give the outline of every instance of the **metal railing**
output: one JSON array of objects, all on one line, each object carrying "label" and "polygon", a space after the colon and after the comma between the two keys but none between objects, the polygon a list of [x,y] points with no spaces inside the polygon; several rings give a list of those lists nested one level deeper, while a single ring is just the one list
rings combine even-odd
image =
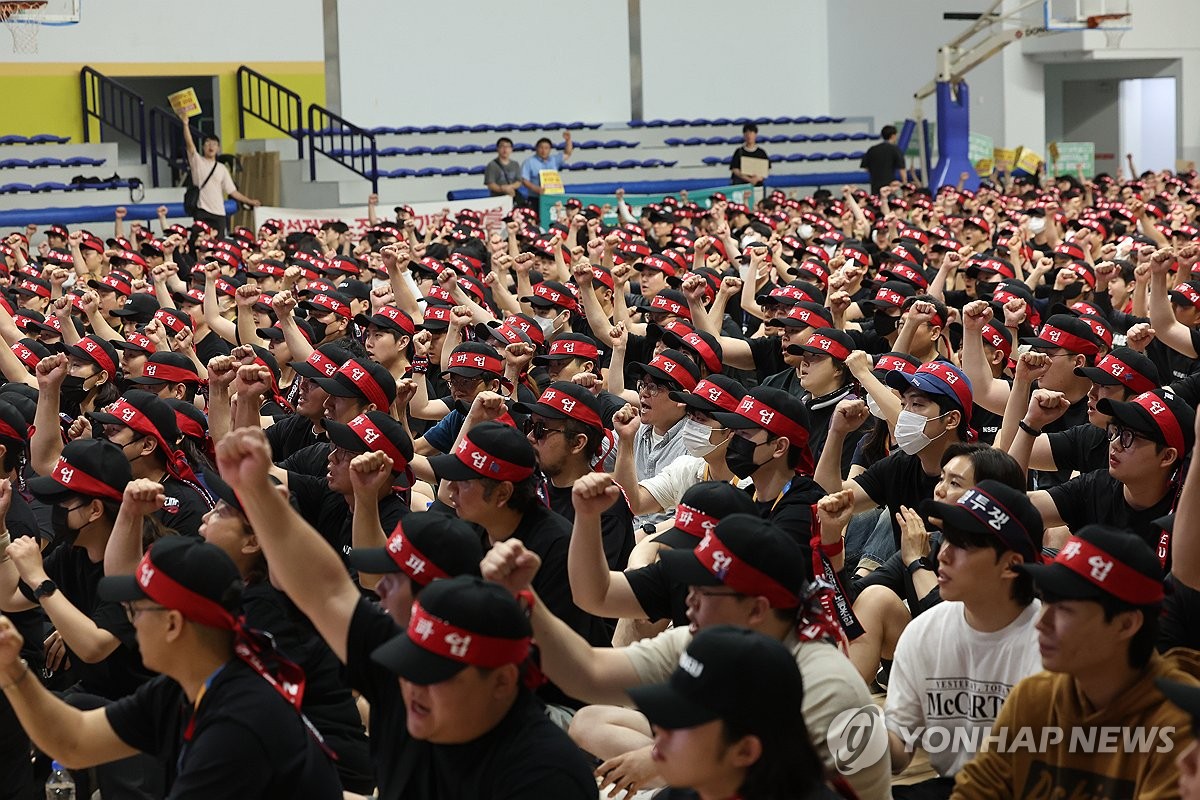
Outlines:
[{"label": "metal railing", "polygon": [[303,114],[300,96],[294,91],[246,66],[240,66],[237,71],[239,138],[245,138],[245,123],[247,114],[294,138],[298,144],[298,159],[304,157],[303,134],[301,130]]},{"label": "metal railing", "polygon": [[[190,167],[187,158],[185,141],[183,135],[183,124],[173,112],[153,106],[148,113],[148,136],[151,170],[152,185],[156,187],[162,185],[159,170],[160,159],[166,162],[171,170],[169,186],[181,185],[181,178],[188,173]],[[194,142],[199,146],[204,134],[194,126],[190,126]]]},{"label": "metal railing", "polygon": [[373,193],[378,192],[378,149],[375,134],[353,124],[325,108],[315,104],[310,104],[307,115],[309,146],[310,180],[316,181],[316,154],[321,153],[370,181]]},{"label": "metal railing", "polygon": [[83,123],[83,142],[91,142],[90,120],[95,119],[102,125],[106,125],[137,142],[140,148],[141,163],[146,164],[148,150],[145,101],[142,97],[127,87],[85,65],[80,72],[81,104]]}]

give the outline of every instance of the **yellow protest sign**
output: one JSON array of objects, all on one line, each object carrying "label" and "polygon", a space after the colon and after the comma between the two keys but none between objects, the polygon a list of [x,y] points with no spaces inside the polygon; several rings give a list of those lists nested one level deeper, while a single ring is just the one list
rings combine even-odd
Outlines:
[{"label": "yellow protest sign", "polygon": [[194,117],[201,114],[201,108],[196,94],[194,89],[190,87],[175,93],[169,95],[168,99],[172,108],[176,114],[186,113],[188,117]]},{"label": "yellow protest sign", "polygon": [[565,193],[565,190],[561,175],[558,170],[539,170],[539,179],[543,194],[548,195],[560,195]]},{"label": "yellow protest sign", "polygon": [[1008,172],[1012,170],[1015,159],[1015,152],[1013,149],[1001,148],[995,148],[993,152],[994,168],[999,171]]},{"label": "yellow protest sign", "polygon": [[1015,168],[1030,174],[1036,173],[1039,166],[1042,162],[1042,158],[1035,152],[1026,148],[1022,148],[1017,156]]}]

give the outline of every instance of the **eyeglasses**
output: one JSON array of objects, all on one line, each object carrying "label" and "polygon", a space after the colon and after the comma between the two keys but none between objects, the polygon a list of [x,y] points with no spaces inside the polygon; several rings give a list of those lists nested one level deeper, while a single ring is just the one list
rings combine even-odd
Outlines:
[{"label": "eyeglasses", "polygon": [[329,452],[329,459],[335,462],[348,461],[352,459],[356,454],[344,448],[337,446],[332,446]]},{"label": "eyeglasses", "polygon": [[453,388],[461,391],[465,391],[471,389],[482,381],[482,377],[473,377],[451,374],[447,377],[447,383]]},{"label": "eyeglasses", "polygon": [[655,397],[664,391],[669,389],[651,380],[639,380],[636,384],[636,389],[639,394],[644,394],[650,397]]},{"label": "eyeglasses", "polygon": [[1112,425],[1110,424],[1107,429],[1107,437],[1109,442],[1118,442],[1122,450],[1129,449],[1133,444],[1135,440],[1149,441],[1148,437],[1146,437],[1120,425]]},{"label": "eyeglasses", "polygon": [[527,436],[532,435],[535,440],[540,442],[552,433],[565,434],[565,429],[560,429],[550,428],[542,421],[534,421],[530,418],[525,420],[522,426],[522,430]]},{"label": "eyeglasses", "polygon": [[129,622],[133,623],[139,614],[145,612],[167,611],[171,609],[158,605],[138,606],[134,606],[132,602],[124,602],[122,604]]}]

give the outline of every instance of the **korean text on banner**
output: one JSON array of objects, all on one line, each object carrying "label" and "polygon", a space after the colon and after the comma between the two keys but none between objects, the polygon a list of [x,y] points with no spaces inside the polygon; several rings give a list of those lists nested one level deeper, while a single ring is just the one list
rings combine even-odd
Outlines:
[{"label": "korean text on banner", "polygon": [[[543,225],[549,224],[557,218],[559,211],[558,206],[570,199],[577,199],[583,207],[596,206],[602,210],[602,220],[607,225],[618,225],[617,210],[617,200],[615,195],[584,194],[567,191],[564,195],[549,197],[543,194],[540,200],[539,214]],[[704,208],[711,207],[713,194],[723,193],[729,202],[753,206],[754,188],[749,183],[708,189],[687,191],[687,202],[693,202]],[[665,197],[670,196],[682,201],[681,192],[671,194],[637,195],[625,194],[624,199],[634,219],[638,218],[644,206],[654,203],[661,203]]]},{"label": "korean text on banner", "polygon": [[[329,221],[341,221],[348,225],[354,234],[361,235],[371,229],[366,207],[361,206],[325,209],[301,209],[260,206],[254,209],[255,226],[260,226],[268,219],[280,220],[285,234],[303,231],[309,228],[319,228],[322,223]],[[498,196],[470,200],[411,204],[418,225],[423,229],[437,221],[446,209],[452,214],[469,209],[479,212],[484,230],[490,232],[504,227],[503,218],[512,211],[512,197]],[[385,213],[381,209],[378,216],[380,221],[393,220],[395,216]]]},{"label": "korean text on banner", "polygon": [[1013,169],[1015,158],[1015,152],[1013,149],[1001,148],[994,148],[993,153],[994,168],[998,171],[1005,172],[1009,172]]},{"label": "korean text on banner", "polygon": [[979,176],[987,176],[992,172],[994,148],[994,143],[992,137],[983,134],[969,133],[968,158]]},{"label": "korean text on banner", "polygon": [[194,89],[190,87],[168,95],[168,100],[172,108],[176,114],[186,113],[188,117],[194,117],[202,113],[199,101]]},{"label": "korean text on banner", "polygon": [[540,170],[539,175],[539,180],[543,195],[560,195],[564,194],[564,185],[561,175],[558,170]]},{"label": "korean text on banner", "polygon": [[1081,166],[1085,178],[1093,178],[1095,174],[1095,142],[1058,142],[1050,143],[1055,149],[1051,151],[1049,145],[1047,150],[1051,155],[1051,162],[1054,174],[1066,174],[1077,175]]}]

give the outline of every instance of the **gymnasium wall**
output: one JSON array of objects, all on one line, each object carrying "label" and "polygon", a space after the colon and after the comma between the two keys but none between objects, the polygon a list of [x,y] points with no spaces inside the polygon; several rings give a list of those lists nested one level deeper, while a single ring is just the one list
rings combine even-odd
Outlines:
[{"label": "gymnasium wall", "polygon": [[[249,3],[232,0],[209,0],[193,6],[197,12],[180,13],[184,5],[153,0],[82,0],[80,24],[65,27],[47,26],[40,29],[38,54],[13,54],[7,41],[0,45],[0,94],[9,108],[20,107],[21,114],[3,113],[2,132],[25,134],[52,132],[82,140],[79,79],[80,66],[89,65],[108,76],[217,75],[220,82],[222,138],[231,150],[237,138],[235,70],[245,63],[299,92],[305,102],[325,100],[324,56],[321,21],[321,0],[255,0]],[[248,124],[247,137],[274,135],[264,126]],[[153,99],[165,106],[165,98]]]}]

